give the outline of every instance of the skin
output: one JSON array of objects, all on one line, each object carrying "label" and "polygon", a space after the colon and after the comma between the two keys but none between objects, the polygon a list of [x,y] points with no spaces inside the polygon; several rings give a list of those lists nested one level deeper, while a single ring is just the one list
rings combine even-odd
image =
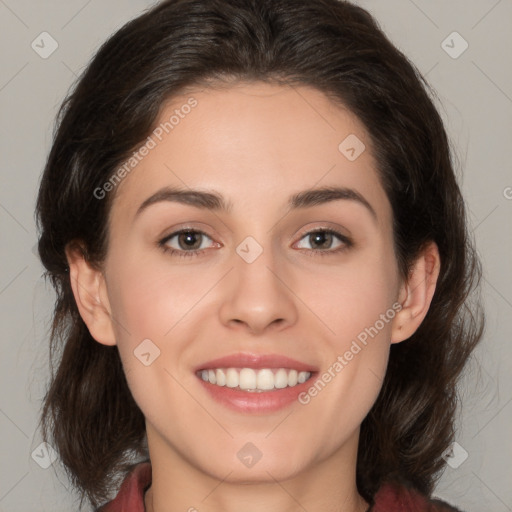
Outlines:
[{"label": "skin", "polygon": [[[92,268],[75,249],[68,248],[71,280],[79,310],[93,337],[105,346],[117,344],[132,394],[145,416],[154,481],[145,496],[146,510],[154,512],[186,511],[193,507],[202,512],[324,511],[363,512],[368,506],[356,489],[355,474],[360,425],[377,398],[386,369],[390,345],[407,339],[418,328],[427,312],[434,292],[440,264],[437,247],[433,243],[419,256],[407,281],[401,281],[392,244],[392,210],[378,177],[370,137],[361,122],[347,110],[335,105],[314,88],[248,83],[193,92],[198,105],[156,146],[118,186],[111,213],[108,256],[101,269]],[[374,324],[396,302],[402,308],[307,406],[297,403],[275,413],[247,414],[233,411],[209,398],[192,370],[198,365],[211,359],[241,351],[284,354],[327,370],[365,328]],[[136,217],[136,211],[143,201],[165,185],[220,192],[232,205],[231,212],[210,211],[167,200],[151,205]],[[304,189],[341,185],[357,190],[375,209],[376,221],[364,206],[352,200],[337,200],[290,212],[287,197]],[[202,254],[184,258],[164,252],[157,242],[186,226],[206,233],[199,242]],[[345,244],[336,238],[317,243],[307,233],[319,228],[336,229],[354,243],[342,252],[332,252]],[[349,134],[355,134],[367,149],[352,163],[337,148]],[[247,236],[253,237],[264,251],[253,263],[247,263],[235,250]],[[133,353],[143,339],[149,339],[160,349],[160,356],[146,367]],[[249,441],[263,454],[260,460],[250,468],[241,463],[236,454]],[[165,120],[191,96],[182,95],[163,107],[160,122]],[[166,244],[176,250],[187,251],[177,235]]]}]

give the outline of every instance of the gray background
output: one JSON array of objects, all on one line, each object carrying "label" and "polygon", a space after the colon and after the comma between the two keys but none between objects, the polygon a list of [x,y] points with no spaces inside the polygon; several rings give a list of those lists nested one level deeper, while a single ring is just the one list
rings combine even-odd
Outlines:
[{"label": "gray background", "polygon": [[[487,316],[487,331],[462,383],[463,402],[456,441],[468,455],[466,461],[458,450],[443,476],[434,494],[469,512],[490,511],[499,512],[512,511],[511,429],[512,411],[512,351],[510,345],[512,309],[512,273],[509,266],[512,244],[512,176],[509,152],[512,141],[512,76],[510,58],[512,51],[512,0],[392,0],[384,1],[360,0],[359,4],[371,11],[395,44],[408,55],[437,91],[440,108],[463,172],[461,182],[469,208],[471,225],[485,270],[482,290]],[[34,253],[36,238],[33,211],[39,178],[51,141],[53,118],[68,89],[105,37],[153,3],[147,0],[51,0],[0,0],[0,156],[0,264],[0,327],[1,339],[0,378],[0,512],[75,511],[77,498],[68,490],[69,482],[56,463],[45,469],[40,466],[50,462],[49,452],[40,447],[41,439],[37,427],[38,412],[47,374],[47,332],[53,301],[52,291],[42,280],[42,267]],[[45,60],[30,46],[34,40],[43,52],[40,34],[46,30],[58,43],[58,49]],[[460,56],[464,41],[457,36],[445,39],[456,30],[469,46]],[[49,39],[45,39],[45,50],[51,49]]]}]

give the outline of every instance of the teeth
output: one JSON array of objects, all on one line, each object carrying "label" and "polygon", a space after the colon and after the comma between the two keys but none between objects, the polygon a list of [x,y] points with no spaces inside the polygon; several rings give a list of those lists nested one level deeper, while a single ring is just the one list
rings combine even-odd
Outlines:
[{"label": "teeth", "polygon": [[288,383],[287,372],[283,369],[279,369],[276,373],[274,377],[274,387],[278,389],[281,389],[287,387]]},{"label": "teeth", "polygon": [[[226,377],[225,373],[221,370],[216,370],[218,371],[212,370],[212,372],[214,372],[216,376],[216,384],[220,386],[225,386],[226,384]],[[213,380],[209,379],[210,383],[214,383]]]},{"label": "teeth", "polygon": [[226,372],[226,386],[231,388],[236,387],[238,386],[239,382],[238,373],[235,369],[231,368],[228,368]]},{"label": "teeth", "polygon": [[270,390],[274,389],[274,376],[273,372],[269,369],[260,369],[257,374],[257,386],[253,386],[260,390]]},{"label": "teeth", "polygon": [[267,391],[275,389],[281,389],[303,383],[311,377],[310,372],[282,368],[276,369],[265,369],[255,370],[251,368],[228,368],[226,369],[207,369],[200,371],[200,377],[205,381],[220,386],[226,386],[230,388],[236,388],[247,391]]}]

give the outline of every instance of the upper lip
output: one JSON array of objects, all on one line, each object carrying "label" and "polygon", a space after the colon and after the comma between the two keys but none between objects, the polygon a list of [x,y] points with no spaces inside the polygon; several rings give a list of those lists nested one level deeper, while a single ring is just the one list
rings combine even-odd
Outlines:
[{"label": "upper lip", "polygon": [[310,364],[304,363],[286,356],[277,354],[259,354],[244,352],[229,355],[205,362],[197,366],[194,371],[217,368],[251,368],[255,369],[272,368],[291,368],[300,371],[316,372],[317,368]]}]

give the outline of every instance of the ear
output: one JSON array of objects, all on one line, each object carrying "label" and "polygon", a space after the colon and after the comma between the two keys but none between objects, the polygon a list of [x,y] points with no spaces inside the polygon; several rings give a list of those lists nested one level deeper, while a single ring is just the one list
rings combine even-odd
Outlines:
[{"label": "ear", "polygon": [[418,328],[428,312],[435,290],[440,270],[440,258],[438,248],[435,242],[430,242],[415,262],[406,282],[402,284],[399,294],[399,301],[403,308],[395,315],[392,325],[391,343],[398,343],[409,338]]},{"label": "ear", "polygon": [[105,279],[102,272],[88,262],[83,249],[77,242],[69,244],[66,248],[66,255],[68,262],[71,286],[79,312],[93,338],[101,344],[112,346],[116,344]]}]

